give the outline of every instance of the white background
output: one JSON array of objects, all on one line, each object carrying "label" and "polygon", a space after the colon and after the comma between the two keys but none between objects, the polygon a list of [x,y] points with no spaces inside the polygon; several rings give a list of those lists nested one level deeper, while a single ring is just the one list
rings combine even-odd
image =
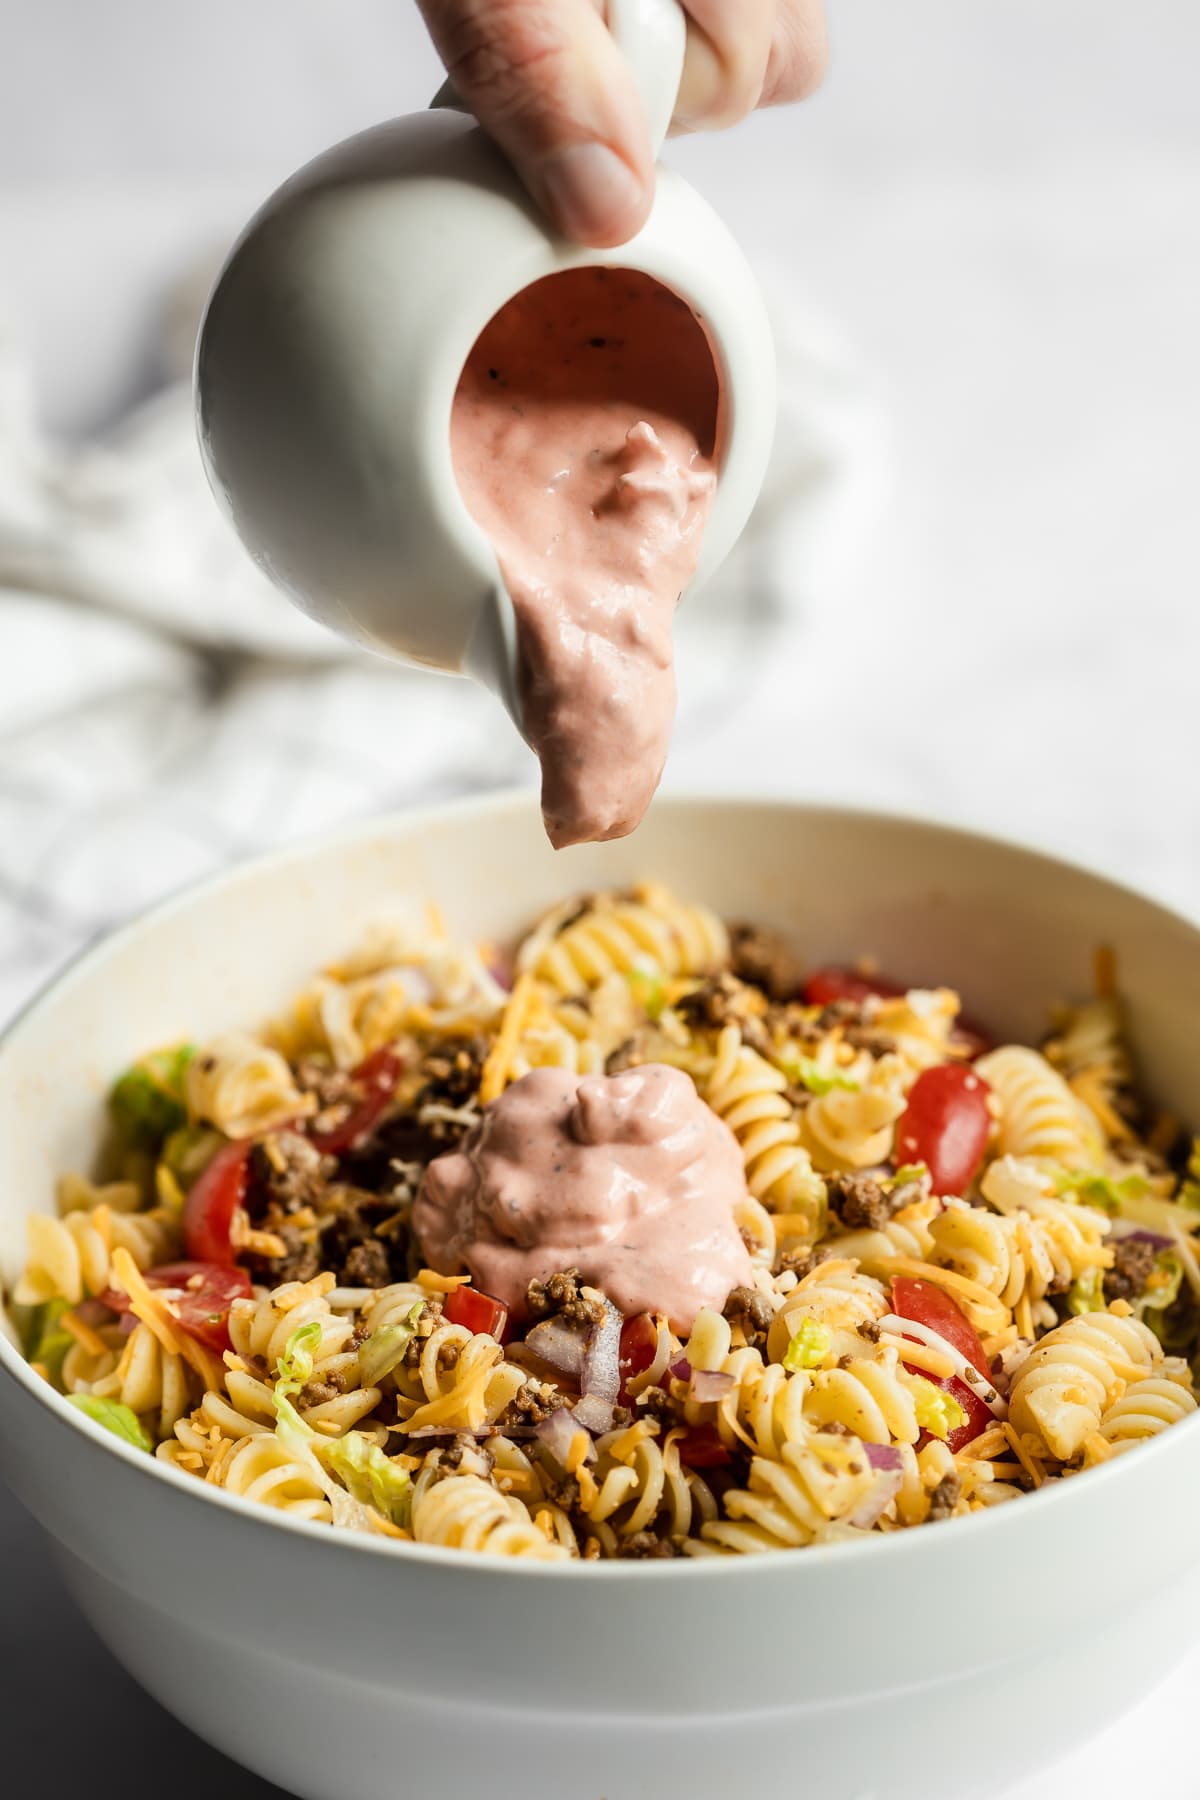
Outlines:
[{"label": "white background", "polygon": [[[721,727],[691,746],[670,779],[883,801],[1008,830],[1101,863],[1191,909],[1200,909],[1195,759],[1200,577],[1197,433],[1200,413],[1200,11],[1187,0],[906,0],[834,4],[835,67],[826,91],[803,110],[760,118],[730,137],[679,143],[671,155],[734,223],[753,258],[809,310],[829,316],[853,344],[881,416],[891,484],[886,512],[862,524],[851,576],[801,595],[803,629]],[[302,158],[375,117],[421,105],[438,80],[409,0],[37,0],[0,0],[0,302],[33,352],[45,418],[74,433],[106,423],[157,379],[147,323],[187,257],[228,237],[252,202]],[[0,1643],[19,1752],[37,1753],[34,1694],[100,1695],[113,1794],[156,1792],[134,1738],[176,1758],[186,1741],[105,1667],[65,1610],[18,1522],[5,1511],[0,1586],[22,1579]],[[1075,1787],[1106,1798],[1160,1785],[1191,1795],[1183,1732],[1200,1658],[1136,1717],[1010,1800],[1047,1800]],[[266,1792],[247,1778],[216,1771],[197,1751],[189,1767],[234,1796]]]}]

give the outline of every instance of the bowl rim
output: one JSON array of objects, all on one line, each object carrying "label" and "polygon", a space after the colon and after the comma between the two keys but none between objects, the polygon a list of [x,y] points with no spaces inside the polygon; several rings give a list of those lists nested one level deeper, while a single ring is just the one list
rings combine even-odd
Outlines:
[{"label": "bowl rim", "polygon": [[[35,1372],[5,1331],[0,1329],[0,1372],[68,1432],[79,1432],[134,1473],[261,1530],[290,1533],[333,1554],[382,1556],[401,1565],[412,1561],[459,1572],[481,1569],[517,1580],[726,1581],[760,1567],[779,1577],[785,1568],[810,1569],[886,1553],[889,1564],[935,1553],[950,1533],[956,1544],[969,1531],[983,1548],[1014,1529],[1013,1514],[1026,1519],[1072,1503],[1076,1481],[1055,1482],[1011,1503],[940,1522],[937,1534],[908,1530],[804,1547],[755,1553],[639,1560],[534,1560],[405,1541],[334,1528],[226,1492],[124,1442],[71,1404]],[[73,984],[136,938],[143,928],[203,902],[212,893],[256,878],[263,872],[333,853],[341,846],[455,820],[499,814],[530,805],[529,789],[509,786],[490,792],[366,817],[230,863],[196,881],[186,882],[109,932],[85,944],[36,990],[0,1030],[0,1080],[5,1050],[29,1022],[70,994]],[[981,831],[906,810],[799,798],[685,790],[659,796],[655,809],[687,815],[711,809],[752,808],[789,818],[846,819],[861,827],[884,826],[931,831],[963,848],[999,849],[1048,870],[1066,872],[1159,915],[1163,922],[1200,936],[1200,921],[1106,873],[1004,834]],[[1134,1468],[1146,1469],[1149,1458],[1172,1454],[1165,1443],[1200,1430],[1200,1411],[1138,1445]],[[1086,1472],[1088,1492],[1127,1479],[1131,1458],[1120,1455]],[[0,1379],[0,1408],[6,1404],[4,1382]]]}]

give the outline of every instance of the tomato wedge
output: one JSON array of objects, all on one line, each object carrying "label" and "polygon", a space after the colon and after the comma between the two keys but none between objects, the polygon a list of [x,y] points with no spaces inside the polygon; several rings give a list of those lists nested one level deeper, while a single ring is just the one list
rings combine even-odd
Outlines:
[{"label": "tomato wedge", "polygon": [[619,1345],[620,1403],[628,1405],[632,1398],[628,1390],[628,1384],[644,1372],[654,1360],[658,1347],[658,1328],[651,1314],[643,1313],[626,1319],[622,1326]]},{"label": "tomato wedge", "polygon": [[987,1085],[969,1064],[941,1064],[923,1071],[909,1092],[907,1107],[897,1124],[894,1155],[898,1164],[924,1163],[930,1172],[933,1193],[939,1196],[963,1196],[980,1165],[991,1126]]},{"label": "tomato wedge", "polygon": [[235,1210],[245,1205],[249,1181],[249,1162],[253,1147],[248,1139],[222,1145],[197,1178],[188,1194],[183,1214],[183,1232],[188,1257],[198,1263],[210,1265],[233,1265],[237,1257],[230,1238]]},{"label": "tomato wedge", "polygon": [[[892,1282],[893,1311],[900,1317],[913,1320],[935,1331],[950,1343],[991,1383],[993,1376],[977,1332],[955,1301],[942,1289],[929,1282],[898,1276]],[[965,1416],[964,1423],[949,1434],[946,1440],[950,1452],[955,1453],[993,1423],[993,1414],[987,1404],[957,1377],[938,1378],[919,1370],[912,1370],[952,1394],[962,1408]]]},{"label": "tomato wedge", "polygon": [[[217,1265],[200,1261],[187,1260],[155,1267],[145,1272],[144,1279],[152,1288],[173,1290],[171,1303],[181,1329],[219,1354],[231,1347],[228,1325],[229,1309],[234,1299],[251,1297],[252,1287],[250,1276],[241,1268]],[[123,1292],[108,1289],[99,1298],[114,1311],[125,1313],[131,1310],[130,1297]]]},{"label": "tomato wedge", "polygon": [[709,1469],[726,1466],[731,1462],[731,1454],[714,1425],[704,1424],[689,1428],[678,1442],[680,1460],[685,1466],[695,1469]]},{"label": "tomato wedge", "polygon": [[393,1050],[385,1046],[374,1052],[352,1071],[352,1078],[363,1096],[340,1123],[323,1132],[312,1129],[309,1135],[313,1144],[325,1154],[338,1155],[358,1147],[372,1132],[392,1099],[403,1067],[403,1059]]},{"label": "tomato wedge", "polygon": [[902,988],[884,977],[869,977],[847,967],[831,965],[812,972],[806,979],[804,986],[804,998],[807,1005],[826,1006],[842,1000],[861,1002],[873,997],[894,998],[906,991]]},{"label": "tomato wedge", "polygon": [[468,1286],[461,1286],[446,1296],[443,1308],[444,1316],[449,1322],[461,1326],[474,1333],[485,1333],[503,1343],[509,1310],[504,1303],[485,1293]]}]

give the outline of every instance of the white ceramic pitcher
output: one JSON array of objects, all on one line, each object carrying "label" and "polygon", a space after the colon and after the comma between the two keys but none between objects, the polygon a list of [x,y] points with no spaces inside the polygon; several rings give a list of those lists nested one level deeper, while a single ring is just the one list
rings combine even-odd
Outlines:
[{"label": "white ceramic pitcher", "polygon": [[[546,275],[587,265],[640,269],[689,302],[707,332],[719,378],[718,486],[695,581],[709,576],[739,537],[761,487],[775,424],[775,365],[770,329],[755,278],[725,224],[679,176],[660,166],[651,217],[630,243],[609,250],[587,249],[554,234],[499,151],[469,116],[447,108],[445,91],[433,109],[374,127],[326,151],[284,183],[254,217],[231,252],[209,302],[197,349],[196,392],[200,442],[210,482],[251,554],[268,575],[312,618],[386,656],[473,676],[494,690],[522,729],[515,670],[515,623],[494,552],[464,503],[451,462],[450,421],[456,386],[469,353],[487,323],[515,294]],[[608,0],[607,21],[634,72],[657,153],[670,122],[683,62],[686,24],[676,0]]]}]

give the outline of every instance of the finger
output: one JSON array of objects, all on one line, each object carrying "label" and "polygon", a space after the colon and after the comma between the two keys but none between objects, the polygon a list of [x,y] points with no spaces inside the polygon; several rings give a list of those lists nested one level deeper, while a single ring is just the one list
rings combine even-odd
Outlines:
[{"label": "finger", "polygon": [[688,26],[687,54],[675,114],[676,123],[687,130],[723,128],[737,122],[756,107],[766,78],[772,46],[776,9],[775,0],[687,0]]},{"label": "finger", "polygon": [[565,235],[602,248],[623,243],[643,225],[653,197],[653,162],[646,124],[630,72],[606,28],[599,9],[588,0],[418,0],[433,41],[462,100],[508,156],[534,199]]},{"label": "finger", "polygon": [[758,104],[764,106],[789,103],[806,98],[820,86],[828,70],[829,46],[827,23],[822,0],[781,0],[777,13],[771,51],[766,78]]}]

